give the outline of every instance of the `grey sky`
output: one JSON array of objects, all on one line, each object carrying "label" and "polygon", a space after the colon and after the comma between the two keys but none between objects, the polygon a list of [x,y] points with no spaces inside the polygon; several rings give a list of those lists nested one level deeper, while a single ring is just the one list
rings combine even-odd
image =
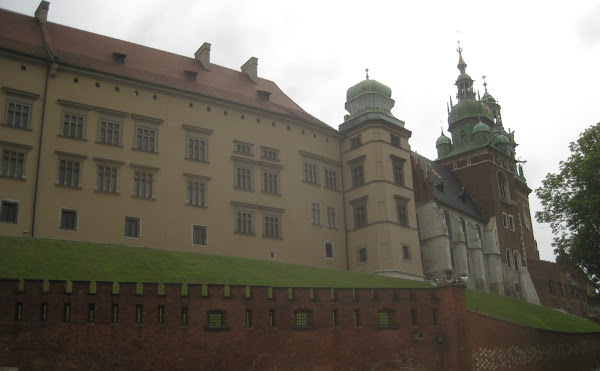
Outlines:
[{"label": "grey sky", "polygon": [[[592,1],[512,1],[494,2],[472,1],[304,1],[300,3],[283,1],[204,1],[180,0],[112,1],[53,0],[50,7],[49,21],[191,57],[203,41],[212,43],[211,62],[237,70],[252,55],[259,59],[258,75],[275,81],[289,96],[308,112],[335,128],[343,121],[346,89],[364,79],[364,68],[369,67],[371,78],[391,86],[396,105],[392,112],[412,131],[411,149],[434,160],[436,156],[435,141],[442,125],[447,130],[446,102],[457,93],[453,85],[458,75],[456,41],[460,38],[468,73],[476,80],[475,85],[483,94],[481,75],[487,75],[488,91],[501,103],[504,126],[516,132],[517,157],[527,161],[524,167],[529,187],[535,190],[548,172],[557,172],[559,162],[569,157],[568,145],[586,128],[600,121],[600,95],[596,89],[600,84],[600,4]],[[533,223],[542,259],[553,260],[550,227]],[[33,16],[38,0],[0,0],[0,7]],[[533,192],[530,198],[532,213],[539,210],[539,203]]]}]

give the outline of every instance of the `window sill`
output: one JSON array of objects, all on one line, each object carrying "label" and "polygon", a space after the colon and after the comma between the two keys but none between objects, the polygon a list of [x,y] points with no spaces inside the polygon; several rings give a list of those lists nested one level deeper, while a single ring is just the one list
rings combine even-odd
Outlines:
[{"label": "window sill", "polygon": [[254,157],[253,154],[250,154],[242,152],[238,152],[234,151],[235,154],[237,155],[241,155],[247,157]]},{"label": "window sill", "polygon": [[208,205],[204,204],[197,204],[185,203],[186,206],[190,207],[199,208],[204,208],[202,209],[208,208]]},{"label": "window sill", "polygon": [[23,127],[10,125],[5,123],[1,124],[2,127],[12,128],[14,129],[18,129],[26,131],[34,131],[31,128],[27,127]]},{"label": "window sill", "polygon": [[121,194],[119,192],[115,192],[99,190],[95,189],[94,192],[103,194],[117,196]]},{"label": "window sill", "polygon": [[135,195],[131,195],[132,198],[137,199],[149,201],[156,201],[156,198],[154,196],[150,197],[141,196]]},{"label": "window sill", "polygon": [[311,222],[311,225],[319,227],[323,227],[323,225],[319,223],[317,223]]},{"label": "window sill", "polygon": [[256,237],[256,234],[250,233],[234,232],[235,235],[247,236],[252,237]]},{"label": "window sill", "polygon": [[79,191],[82,190],[82,187],[78,186],[72,186],[56,183],[58,184],[55,184],[56,187],[68,189],[77,190]]},{"label": "window sill", "polygon": [[4,220],[0,220],[1,223],[16,224],[18,223],[15,221]]},{"label": "window sill", "polygon": [[88,140],[84,138],[79,138],[75,137],[65,136],[60,134],[56,135],[61,138],[70,139],[80,141],[87,142]]},{"label": "window sill", "polygon": [[196,159],[188,157],[184,157],[185,160],[187,160],[195,162],[204,163],[209,164],[210,162],[208,160]]},{"label": "window sill", "polygon": [[205,243],[206,244],[199,244],[193,243],[193,246],[205,247],[209,246]]},{"label": "window sill", "polygon": [[276,193],[263,191],[261,193],[266,195],[278,197],[281,197],[281,194],[280,193]]},{"label": "window sill", "polygon": [[76,232],[77,230],[76,228],[72,229],[74,228],[61,228],[63,227],[59,228],[62,231],[72,232]]},{"label": "window sill", "polygon": [[12,176],[1,174],[0,173],[0,178],[15,180],[20,181],[26,181],[26,178],[24,177],[18,177]]},{"label": "window sill", "polygon": [[283,237],[267,236],[263,235],[262,238],[276,240],[283,240]]},{"label": "window sill", "polygon": [[243,188],[234,186],[234,190],[249,192],[255,192],[255,190],[250,188],[251,189],[247,188]]},{"label": "window sill", "polygon": [[142,152],[152,154],[159,155],[159,152],[157,151],[153,151],[141,149],[133,147],[132,146],[132,150],[139,152]]},{"label": "window sill", "polygon": [[123,145],[110,143],[103,142],[97,141],[94,142],[97,144],[108,146],[122,148],[124,148]]},{"label": "window sill", "polygon": [[304,182],[305,184],[315,186],[320,187],[322,186],[318,183],[312,183],[305,180],[303,180],[303,184]]},{"label": "window sill", "polygon": [[141,237],[137,236],[128,236],[126,235],[123,237],[128,238],[133,238],[138,239]]}]

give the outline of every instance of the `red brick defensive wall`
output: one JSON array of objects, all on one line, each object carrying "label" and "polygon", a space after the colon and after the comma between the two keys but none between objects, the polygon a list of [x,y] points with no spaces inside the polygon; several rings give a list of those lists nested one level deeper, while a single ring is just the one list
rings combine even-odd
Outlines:
[{"label": "red brick defensive wall", "polygon": [[0,280],[0,367],[14,367],[20,369],[115,369],[286,370],[389,370],[398,369],[457,370],[480,369],[584,369],[594,366],[598,355],[600,335],[563,334],[522,327],[466,311],[464,286],[449,286],[430,289],[343,289],[277,288],[213,285],[155,284],[98,282],[91,286],[89,282],[37,281]]}]

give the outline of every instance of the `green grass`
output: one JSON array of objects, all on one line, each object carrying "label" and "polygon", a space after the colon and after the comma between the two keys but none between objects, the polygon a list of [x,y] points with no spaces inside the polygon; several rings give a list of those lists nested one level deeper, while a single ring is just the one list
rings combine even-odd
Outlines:
[{"label": "green grass", "polygon": [[600,325],[582,318],[564,313],[553,309],[516,300],[509,298],[472,290],[467,290],[466,295],[466,300],[468,309],[482,313],[500,319],[525,326],[565,332],[600,332]]},{"label": "green grass", "polygon": [[158,282],[245,285],[260,285],[278,287],[345,287],[350,288],[393,287],[404,288],[431,287],[428,283],[342,271],[338,271],[266,261],[208,255],[199,253],[177,252],[163,250],[81,242],[5,237],[0,237],[0,278],[52,279],[139,282]]},{"label": "green grass", "polygon": [[[387,288],[433,288],[429,283],[358,273],[331,270],[273,262],[210,255],[81,242],[9,237],[0,237],[0,278],[107,281],[138,282],[223,284],[238,285],[257,285],[281,287]],[[600,326],[592,322],[547,308],[477,291],[466,290],[467,308],[501,319],[526,326],[569,332],[600,332]]]}]

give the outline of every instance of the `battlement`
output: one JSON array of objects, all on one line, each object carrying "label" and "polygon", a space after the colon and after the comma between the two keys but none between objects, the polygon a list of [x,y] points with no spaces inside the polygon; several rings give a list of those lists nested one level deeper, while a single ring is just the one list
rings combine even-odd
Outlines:
[{"label": "battlement", "polygon": [[328,328],[332,329],[351,328],[404,329],[415,333],[416,338],[423,338],[423,329],[440,330],[445,326],[446,311],[464,311],[464,287],[456,286],[428,289],[352,288],[297,288],[231,285],[164,283],[107,282],[3,279],[0,283],[0,321],[24,324],[49,325],[54,324],[132,326],[200,327],[206,330],[229,330],[233,328],[260,329],[309,329]]}]

